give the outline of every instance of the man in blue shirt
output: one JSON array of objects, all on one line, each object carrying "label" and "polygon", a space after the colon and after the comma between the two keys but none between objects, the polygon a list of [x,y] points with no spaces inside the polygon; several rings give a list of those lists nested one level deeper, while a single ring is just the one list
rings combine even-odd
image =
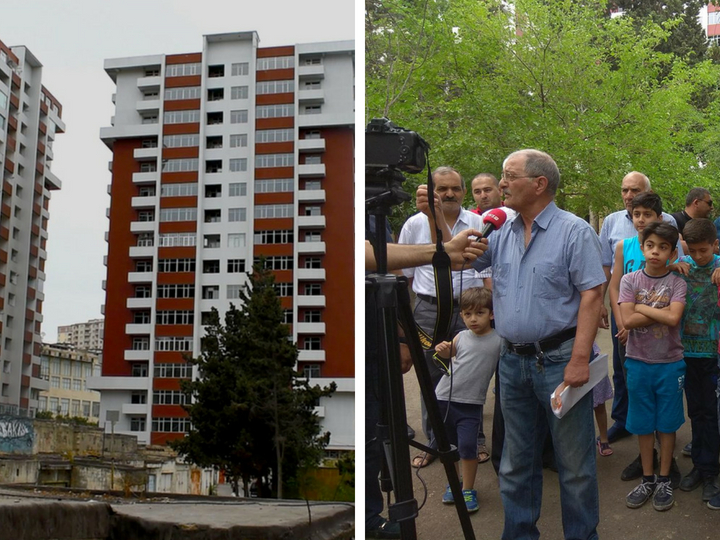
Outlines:
[{"label": "man in blue shirt", "polygon": [[517,211],[519,215],[490,236],[488,250],[472,264],[478,270],[492,266],[496,331],[504,340],[498,372],[506,431],[500,471],[500,486],[505,514],[504,540],[528,540],[540,537],[536,524],[540,515],[543,482],[541,452],[547,422],[552,433],[561,489],[562,520],[566,539],[594,540],[598,538],[599,511],[592,396],[589,392],[560,420],[552,414],[549,396],[561,382],[577,388],[589,380],[589,364],[600,311],[602,285],[605,281],[598,236],[585,221],[557,207],[554,200],[560,177],[557,165],[548,154],[535,150],[520,150],[505,158],[500,186],[507,206]]}]

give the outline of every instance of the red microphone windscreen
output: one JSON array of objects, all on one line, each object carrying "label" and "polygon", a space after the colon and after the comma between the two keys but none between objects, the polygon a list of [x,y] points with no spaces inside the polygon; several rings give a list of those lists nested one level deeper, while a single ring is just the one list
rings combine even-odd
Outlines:
[{"label": "red microphone windscreen", "polygon": [[500,208],[496,208],[491,210],[484,216],[483,221],[484,224],[490,224],[494,225],[495,229],[500,228],[505,222],[507,218],[507,213]]}]

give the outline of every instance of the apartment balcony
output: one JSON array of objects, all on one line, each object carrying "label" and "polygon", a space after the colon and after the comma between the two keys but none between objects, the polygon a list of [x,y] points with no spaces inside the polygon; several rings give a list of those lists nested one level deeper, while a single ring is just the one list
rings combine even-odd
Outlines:
[{"label": "apartment balcony", "polygon": [[300,322],[296,324],[297,334],[326,334],[326,326],[324,322],[318,322],[312,323]]},{"label": "apartment balcony", "polygon": [[325,242],[299,242],[297,245],[298,254],[326,254],[326,246]]},{"label": "apartment balcony", "polygon": [[300,268],[296,270],[296,276],[299,281],[324,281],[326,273],[324,268],[314,268],[310,269]]},{"label": "apartment balcony", "polygon": [[300,202],[326,202],[326,197],[325,190],[301,190],[297,192],[297,200]]},{"label": "apartment balcony", "polygon": [[355,120],[353,111],[337,113],[305,114],[297,116],[298,127],[303,128],[308,128],[328,126],[352,126]]},{"label": "apartment balcony", "polygon": [[298,100],[301,105],[311,105],[320,104],[324,103],[324,90],[320,89],[312,89],[308,90],[300,90],[298,93]]},{"label": "apartment balcony", "polygon": [[326,224],[326,220],[325,216],[321,215],[319,216],[298,216],[297,218],[298,228],[325,228]]},{"label": "apartment balcony", "polygon": [[148,309],[152,308],[154,300],[151,296],[147,298],[128,298],[126,303],[126,307],[130,309],[148,308]]},{"label": "apartment balcony", "polygon": [[126,124],[118,126],[113,125],[109,127],[104,127],[100,129],[100,138],[111,150],[113,144],[117,139],[151,137],[153,136],[157,137],[161,129],[161,124],[157,123],[151,124],[144,124],[139,123],[135,124]]},{"label": "apartment balcony", "polygon": [[301,139],[297,141],[297,148],[300,153],[311,153],[324,152],[326,148],[325,141],[324,137],[317,139]]},{"label": "apartment balcony", "polygon": [[146,232],[152,232],[155,230],[155,226],[156,222],[154,221],[134,221],[130,223],[130,228],[131,232],[135,233]]},{"label": "apartment balcony", "polygon": [[307,79],[324,79],[324,64],[314,64],[312,65],[302,65],[297,67],[297,72],[300,80]]},{"label": "apartment balcony", "polygon": [[161,86],[162,82],[162,78],[159,76],[151,76],[149,77],[139,77],[137,80],[137,86],[140,90],[145,91],[149,91],[155,89],[159,90]]},{"label": "apartment balcony", "polygon": [[152,356],[152,351],[148,349],[140,350],[129,349],[124,351],[124,360],[129,361],[149,361]]},{"label": "apartment balcony", "polygon": [[300,178],[312,178],[325,177],[326,171],[325,164],[302,164],[298,165],[298,174]]},{"label": "apartment balcony", "polygon": [[140,184],[152,183],[156,183],[159,177],[159,171],[152,171],[150,172],[137,172],[133,173],[132,178],[133,183]]},{"label": "apartment balcony", "polygon": [[158,198],[157,196],[137,196],[131,198],[131,204],[133,208],[154,208],[157,206]]},{"label": "apartment balcony", "polygon": [[101,391],[104,390],[147,390],[149,386],[149,377],[124,377],[108,376],[106,377],[94,376],[87,379],[87,385],[88,389]]},{"label": "apartment balcony", "polygon": [[127,415],[147,415],[150,411],[150,404],[141,404],[123,403],[121,406],[121,413]]},{"label": "apartment balcony", "polygon": [[129,335],[150,335],[152,326],[150,323],[144,324],[138,324],[130,323],[125,325],[125,333]]},{"label": "apartment balcony", "polygon": [[129,256],[132,258],[146,258],[153,257],[155,252],[154,246],[131,246],[129,249]]},{"label": "apartment balcony", "polygon": [[153,281],[154,273],[152,272],[128,272],[128,283],[150,283]]},{"label": "apartment balcony", "polygon": [[141,100],[136,102],[136,108],[139,113],[159,113],[161,103],[159,99],[152,99],[148,100]]},{"label": "apartment balcony", "polygon": [[324,362],[326,359],[324,350],[298,350],[298,362]]},{"label": "apartment balcony", "polygon": [[298,295],[297,298],[296,305],[299,307],[326,307],[326,299],[324,295]]},{"label": "apartment balcony", "polygon": [[62,188],[62,183],[60,179],[47,167],[46,167],[44,171],[45,183],[45,188],[49,190],[58,190]]},{"label": "apartment balcony", "polygon": [[147,160],[155,158],[155,159],[159,156],[160,152],[160,147],[153,147],[151,148],[136,148],[133,153],[133,158],[140,160]]}]

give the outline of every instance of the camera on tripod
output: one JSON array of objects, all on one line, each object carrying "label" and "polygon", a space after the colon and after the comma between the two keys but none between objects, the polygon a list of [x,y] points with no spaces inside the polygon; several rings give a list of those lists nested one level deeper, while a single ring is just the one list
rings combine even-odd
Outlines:
[{"label": "camera on tripod", "polygon": [[413,174],[422,172],[426,164],[426,155],[429,149],[427,142],[417,133],[403,128],[396,125],[386,118],[377,118],[371,120],[366,129],[366,169],[381,169],[385,168],[396,169]]}]

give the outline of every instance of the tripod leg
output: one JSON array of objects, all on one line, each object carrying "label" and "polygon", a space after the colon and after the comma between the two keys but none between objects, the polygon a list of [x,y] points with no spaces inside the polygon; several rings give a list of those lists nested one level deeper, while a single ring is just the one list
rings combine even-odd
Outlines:
[{"label": "tripod leg", "polygon": [[408,287],[407,278],[398,278],[397,292],[398,296],[398,310],[399,320],[405,331],[422,396],[427,410],[428,420],[434,434],[437,444],[437,452],[443,464],[454,499],[459,520],[466,540],[474,540],[474,533],[454,463],[460,458],[457,449],[451,447],[437,402],[431,378],[423,354],[422,346],[415,330]]}]

